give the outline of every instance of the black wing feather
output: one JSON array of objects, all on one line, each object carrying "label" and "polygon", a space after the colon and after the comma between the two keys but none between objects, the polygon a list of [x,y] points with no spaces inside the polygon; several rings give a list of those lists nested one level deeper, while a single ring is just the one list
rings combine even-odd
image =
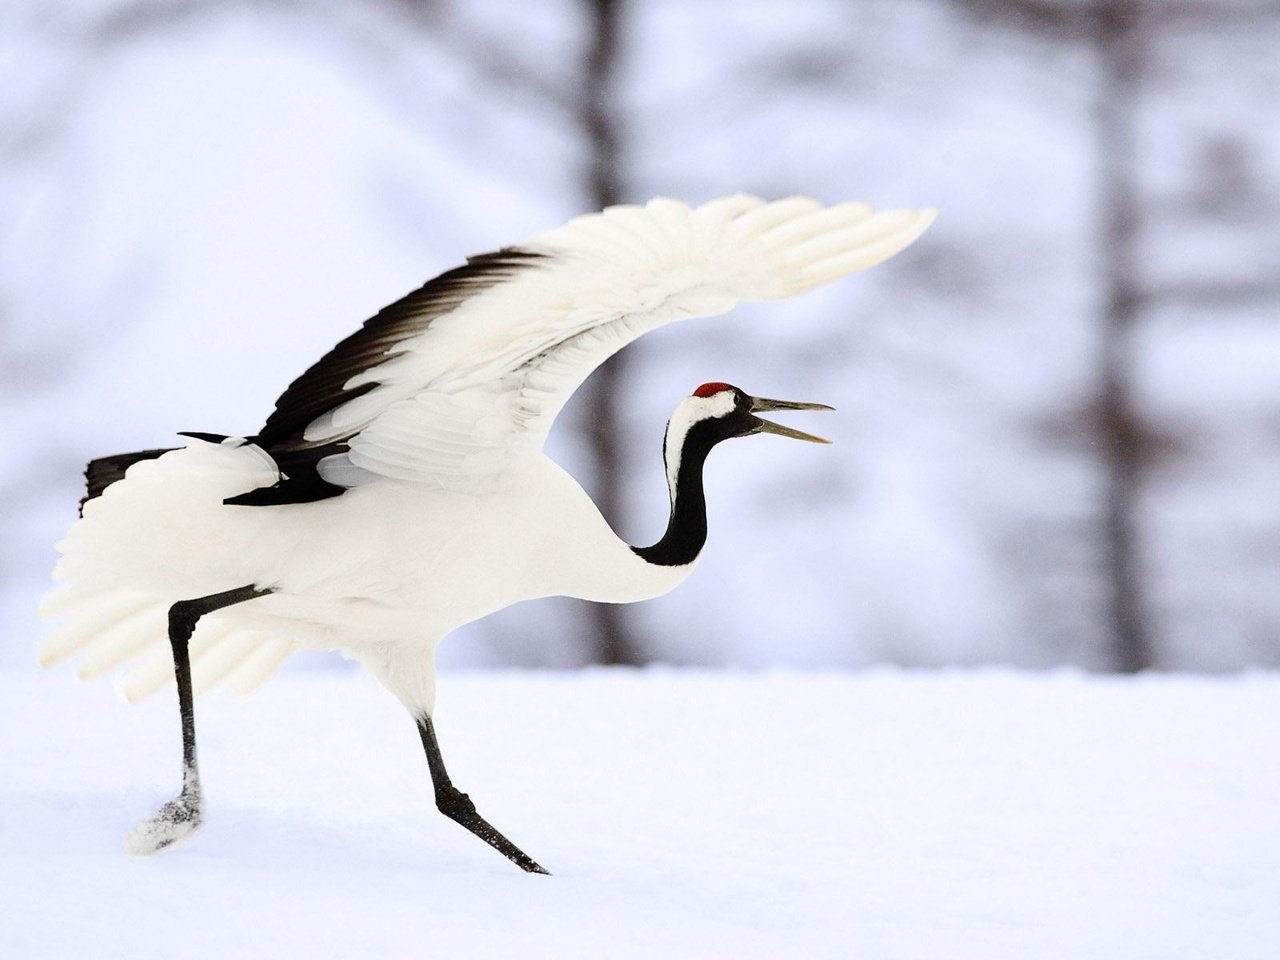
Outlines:
[{"label": "black wing feather", "polygon": [[472,297],[513,277],[521,271],[534,266],[547,255],[517,248],[505,248],[496,252],[469,257],[466,264],[439,275],[408,295],[382,309],[294,381],[280,397],[261,431],[252,440],[274,458],[284,478],[273,486],[252,491],[225,501],[237,505],[273,505],[314,501],[341,494],[345,489],[325,482],[315,470],[319,459],[345,451],[347,438],[318,444],[304,440],[305,426],[326,413],[376,387],[372,382],[348,389],[344,386],[355,376],[386,361],[395,345],[426,330],[434,319],[450,312]]},{"label": "black wing feather", "polygon": [[387,360],[388,351],[404,339],[424,332],[435,318],[452,311],[468,299],[512,277],[546,255],[515,248],[505,248],[497,252],[470,257],[466,265],[444,272],[403,298],[382,309],[294,381],[276,402],[275,408],[255,440],[270,453],[276,446],[302,442],[302,432],[311,421],[373,387],[370,383],[348,391],[343,385],[360,373]]},{"label": "black wing feather", "polygon": [[85,503],[99,496],[112,484],[124,478],[125,473],[130,466],[141,461],[156,459],[166,453],[171,452],[171,448],[163,448],[108,456],[91,460],[84,470],[86,493],[79,503],[79,513],[82,517]]}]

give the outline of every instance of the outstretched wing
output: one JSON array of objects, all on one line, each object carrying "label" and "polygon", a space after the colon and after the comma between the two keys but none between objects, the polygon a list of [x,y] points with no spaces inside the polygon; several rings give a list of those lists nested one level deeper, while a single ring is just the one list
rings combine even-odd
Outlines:
[{"label": "outstretched wing", "polygon": [[[934,218],[934,210],[873,211],[867,204],[848,203],[827,207],[802,196],[769,202],[737,194],[692,208],[668,198],[583,216],[514,247],[474,258],[381,311],[291,385],[256,439],[310,499],[383,477],[455,489],[478,489],[499,483],[514,460],[542,446],[553,420],[573,392],[601,362],[642,334],[682,318],[723,314],[739,302],[788,297],[887,259],[917,238]],[[238,502],[282,502],[249,496]]]}]

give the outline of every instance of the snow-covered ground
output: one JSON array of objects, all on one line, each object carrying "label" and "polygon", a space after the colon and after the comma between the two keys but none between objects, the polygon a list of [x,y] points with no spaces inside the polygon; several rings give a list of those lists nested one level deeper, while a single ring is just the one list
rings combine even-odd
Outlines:
[{"label": "snow-covered ground", "polygon": [[186,844],[151,859],[131,860],[121,851],[124,833],[177,785],[179,744],[172,695],[127,708],[104,685],[80,686],[65,672],[0,674],[0,951],[6,957],[575,957],[1160,958],[1280,956],[1280,677],[1099,679],[1080,675],[996,672],[820,674],[594,670],[583,673],[446,673],[437,723],[454,778],[492,821],[555,874],[526,876],[432,809],[428,776],[414,729],[397,704],[365,677],[294,672],[245,700],[217,697],[199,703],[201,759],[210,808],[204,829]]}]

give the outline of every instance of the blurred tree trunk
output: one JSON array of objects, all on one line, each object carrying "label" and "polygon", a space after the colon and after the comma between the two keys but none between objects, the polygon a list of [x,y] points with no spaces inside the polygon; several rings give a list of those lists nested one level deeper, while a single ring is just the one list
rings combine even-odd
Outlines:
[{"label": "blurred tree trunk", "polygon": [[1107,611],[1111,629],[1113,667],[1120,672],[1133,673],[1153,665],[1153,649],[1145,610],[1138,510],[1144,467],[1145,435],[1133,394],[1133,337],[1141,300],[1136,273],[1136,240],[1141,214],[1138,200],[1134,126],[1142,52],[1142,0],[1112,0],[1099,9],[1095,28],[1102,72],[1097,115],[1100,227],[1099,251],[1102,273],[1101,307],[1102,311],[1098,413],[1100,451],[1104,468],[1103,539],[1106,580],[1110,588]]},{"label": "blurred tree trunk", "polygon": [[1103,474],[1100,513],[1101,580],[1107,593],[1104,613],[1112,669],[1130,674],[1154,665],[1154,653],[1147,610],[1138,509],[1149,455],[1154,454],[1157,441],[1147,429],[1134,398],[1134,332],[1143,299],[1136,271],[1136,241],[1141,218],[1135,136],[1144,31],[1150,26],[1144,15],[1144,0],[1098,0],[1086,6],[1062,0],[959,0],[962,7],[985,19],[1038,35],[1087,43],[1097,51],[1100,75],[1095,120],[1097,155],[1097,216],[1099,225],[1096,250],[1099,266],[1099,368],[1097,392],[1087,415]]},{"label": "blurred tree trunk", "polygon": [[[619,140],[620,118],[614,86],[619,43],[619,27],[623,5],[622,0],[584,0],[589,20],[583,95],[581,99],[581,123],[589,141],[588,199],[590,207],[596,209],[619,203],[623,195]],[[616,526],[624,510],[623,484],[624,458],[623,443],[622,392],[627,355],[625,350],[607,361],[588,381],[583,409],[587,411],[589,436],[595,477],[594,496],[601,513]],[[628,609],[621,604],[589,604],[597,646],[595,660],[607,664],[638,664],[644,661]]]}]

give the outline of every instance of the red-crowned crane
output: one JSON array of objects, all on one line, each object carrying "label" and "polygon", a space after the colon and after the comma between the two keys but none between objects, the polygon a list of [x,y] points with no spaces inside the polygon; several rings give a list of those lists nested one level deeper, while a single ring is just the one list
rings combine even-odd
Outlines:
[{"label": "red-crowned crane", "polygon": [[542,449],[553,420],[577,386],[610,355],[650,330],[683,318],[724,314],[738,302],[786,298],[884,260],[913,242],[933,220],[934,210],[875,211],[860,202],[830,206],[799,196],[772,202],[735,194],[692,208],[668,198],[583,216],[514,247],[471,258],[379,312],[290,385],[256,437],[187,434],[187,445],[92,460],[80,519],[61,543],[54,588],[41,614],[62,619],[47,635],[41,657],[46,665],[79,654],[81,677],[95,677],[127,661],[137,661],[122,689],[133,700],[176,680],[183,738],[182,792],[130,832],[128,850],[150,854],[193,832],[202,820],[192,696],[225,679],[234,689],[252,689],[297,649],[337,650],[365,665],[407,707],[422,736],[439,809],[528,872],[546,872],[482,817],[446,773],[433,722],[436,647],[449,631],[521,600],[558,595],[617,603],[654,598],[671,590],[695,568],[707,534],[702,470],[711,447],[728,438],[764,433],[825,442],[757,416],[770,411],[831,408],[752,397],[728,383],[705,383],[676,405],[663,445],[671,508],[666,533],[652,546],[634,548],[617,537],[586,494]]}]

